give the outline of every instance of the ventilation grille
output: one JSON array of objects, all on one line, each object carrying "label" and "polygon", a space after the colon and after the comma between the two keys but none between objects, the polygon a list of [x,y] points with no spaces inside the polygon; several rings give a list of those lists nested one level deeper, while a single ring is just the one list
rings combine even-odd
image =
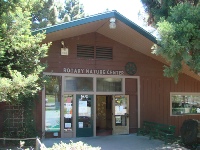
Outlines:
[{"label": "ventilation grille", "polygon": [[97,46],[96,49],[96,58],[98,59],[102,59],[107,60],[110,59],[108,60],[112,59],[112,48],[108,47],[103,47]]},{"label": "ventilation grille", "polygon": [[94,58],[94,46],[82,45],[77,45],[77,57],[88,58]]}]

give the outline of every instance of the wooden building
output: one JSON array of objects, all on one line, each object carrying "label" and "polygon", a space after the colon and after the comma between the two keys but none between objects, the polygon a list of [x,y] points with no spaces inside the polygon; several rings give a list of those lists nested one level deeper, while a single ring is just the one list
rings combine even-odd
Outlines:
[{"label": "wooden building", "polygon": [[[180,134],[179,130],[184,120],[189,118],[200,119],[199,110],[200,106],[200,77],[191,71],[185,66],[177,84],[175,84],[174,79],[163,77],[163,66],[168,64],[162,57],[151,54],[151,48],[156,41],[156,38],[142,28],[115,11],[111,11],[77,20],[45,28],[41,30],[35,31],[35,33],[45,30],[47,36],[44,42],[52,42],[48,55],[43,61],[48,63],[48,67],[43,74],[48,75],[52,80],[44,89],[41,94],[41,101],[37,103],[36,111],[37,115],[36,121],[38,130],[41,131],[44,138],[57,137],[75,137],[96,136],[106,134],[127,134],[136,132],[144,120],[174,125],[176,126],[176,135]],[[190,110],[195,107],[195,111]]]}]

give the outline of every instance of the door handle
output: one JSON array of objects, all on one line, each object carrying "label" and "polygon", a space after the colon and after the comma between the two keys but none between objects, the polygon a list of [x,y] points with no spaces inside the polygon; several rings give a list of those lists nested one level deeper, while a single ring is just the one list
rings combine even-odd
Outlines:
[{"label": "door handle", "polygon": [[129,114],[125,113],[125,115],[128,119],[129,115]]}]

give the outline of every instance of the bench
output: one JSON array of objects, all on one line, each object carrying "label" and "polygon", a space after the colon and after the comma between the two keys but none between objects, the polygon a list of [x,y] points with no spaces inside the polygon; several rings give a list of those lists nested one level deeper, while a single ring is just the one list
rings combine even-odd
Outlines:
[{"label": "bench", "polygon": [[142,135],[146,135],[150,134],[150,131],[153,130],[153,129],[156,124],[155,122],[144,121],[142,127],[140,128],[138,128],[137,132],[137,136],[141,134]]},{"label": "bench", "polygon": [[164,140],[164,141],[166,145],[169,140],[173,140],[174,139],[175,131],[176,127],[172,125],[162,124],[157,123],[154,128],[154,129],[150,131],[149,135],[150,135],[149,139],[151,140],[153,138],[157,138],[163,140]]},{"label": "bench", "polygon": [[138,128],[137,132],[137,136],[141,134],[142,135],[149,135],[149,139],[151,140],[153,138],[157,138],[163,140],[164,140],[164,141],[166,145],[169,140],[173,140],[174,139],[175,131],[176,127],[171,125],[156,123],[157,122],[144,121],[142,127],[140,128]]}]

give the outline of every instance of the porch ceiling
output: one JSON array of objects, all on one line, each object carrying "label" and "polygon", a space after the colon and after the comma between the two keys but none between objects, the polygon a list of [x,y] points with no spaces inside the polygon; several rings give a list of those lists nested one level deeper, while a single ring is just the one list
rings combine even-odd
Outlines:
[{"label": "porch ceiling", "polygon": [[[54,31],[48,31],[46,38],[44,41],[45,42],[55,41],[63,39],[81,35],[84,34],[95,32],[99,33],[109,38],[127,46],[148,56],[165,64],[169,64],[162,58],[163,57],[157,56],[151,53],[151,48],[155,41],[153,39],[152,41],[152,36],[148,38],[147,36],[150,35],[150,34],[129,20],[122,16],[111,16],[113,15],[96,20],[88,21],[81,23],[83,24],[77,23],[77,25],[71,26],[66,26],[69,24],[63,24],[61,29]],[[184,73],[200,81],[200,76],[192,72],[187,65],[183,65],[183,73]],[[109,26],[109,21],[111,17],[115,17],[116,19],[116,29],[110,29]],[[54,25],[53,27],[49,27],[51,28],[55,28]],[[134,30],[136,26],[137,30]],[[141,33],[140,31],[142,31],[142,35]]]}]

